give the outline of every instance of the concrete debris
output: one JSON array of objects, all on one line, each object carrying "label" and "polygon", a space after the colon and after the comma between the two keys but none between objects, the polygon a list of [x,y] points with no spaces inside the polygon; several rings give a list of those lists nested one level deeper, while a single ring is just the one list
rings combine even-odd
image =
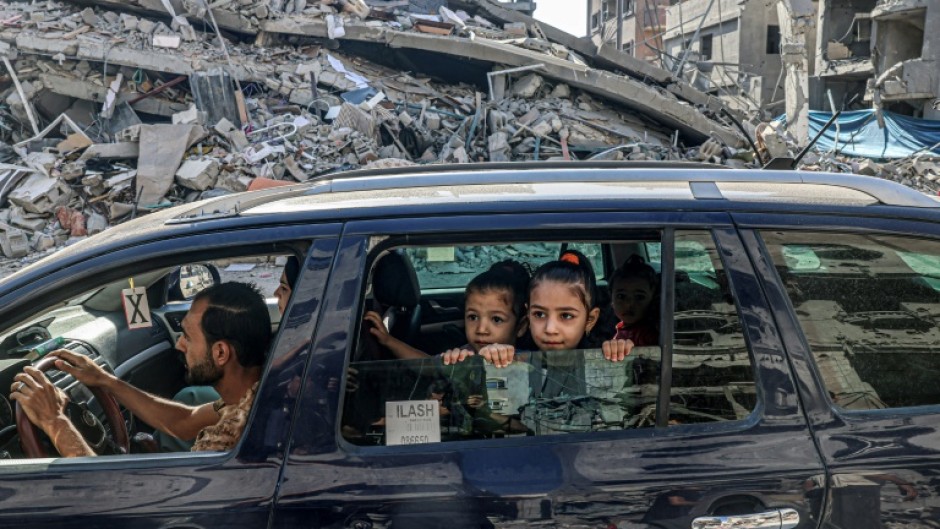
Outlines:
[{"label": "concrete debris", "polygon": [[[28,2],[1,5],[0,47],[8,79],[0,85],[0,143],[13,145],[21,177],[0,205],[0,249],[14,267],[122,221],[161,208],[221,194],[300,182],[339,171],[436,163],[565,160],[705,161],[739,168],[759,166],[760,160],[796,154],[793,139],[773,126],[748,123],[762,159],[745,147],[741,136],[720,112],[722,104],[672,75],[620,51],[587,43],[524,15],[481,0],[393,2],[378,8],[362,0],[218,0],[208,4],[221,32],[204,23],[207,3],[142,0],[49,1],[40,9]],[[803,160],[804,167],[863,172],[936,187],[938,163],[924,156],[893,164],[861,163],[827,153],[812,153]],[[895,79],[885,78],[884,92]]]}]

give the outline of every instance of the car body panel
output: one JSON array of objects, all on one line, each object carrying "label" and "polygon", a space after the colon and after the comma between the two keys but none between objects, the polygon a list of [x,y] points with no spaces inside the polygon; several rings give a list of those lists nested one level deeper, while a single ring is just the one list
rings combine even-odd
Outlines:
[{"label": "car body panel", "polygon": [[[820,507],[805,494],[806,483],[824,473],[797,400],[783,350],[744,251],[726,214],[654,213],[582,213],[574,223],[568,214],[510,215],[470,218],[452,217],[350,222],[345,230],[326,302],[327,312],[319,330],[306,383],[321,390],[304,393],[298,422],[319,433],[316,439],[294,437],[278,499],[274,527],[294,527],[302,523],[314,527],[500,527],[530,522],[562,526],[602,526],[621,523],[666,527],[688,527],[692,518],[732,508],[757,509],[795,508],[802,513],[802,527],[814,527]],[[579,225],[590,226],[595,237],[629,228],[715,228],[738,299],[761,386],[760,406],[747,420],[707,426],[681,426],[666,429],[595,433],[588,437],[513,438],[404,447],[354,447],[339,438],[335,419],[341,395],[329,392],[331,380],[341,379],[359,314],[358,297],[364,287],[367,252],[376,239],[393,233],[409,240],[445,232],[451,245],[460,226],[481,240],[507,231],[515,235],[530,232],[533,239],[564,232],[578,238]],[[670,506],[680,497],[681,507]]]},{"label": "car body panel", "polygon": [[[933,499],[940,495],[940,406],[930,406],[845,413],[836,408],[829,399],[806,339],[796,318],[785,289],[757,232],[742,229],[742,237],[749,242],[749,250],[768,298],[775,307],[776,322],[782,333],[787,351],[799,381],[800,395],[829,473],[828,508],[824,526],[870,528],[919,524],[921,520],[938,520],[940,509]],[[940,223],[916,222],[892,219],[773,216],[734,215],[742,226],[772,229],[832,232],[833,241],[839,241],[838,233],[871,233],[930,238],[940,241]]]}]

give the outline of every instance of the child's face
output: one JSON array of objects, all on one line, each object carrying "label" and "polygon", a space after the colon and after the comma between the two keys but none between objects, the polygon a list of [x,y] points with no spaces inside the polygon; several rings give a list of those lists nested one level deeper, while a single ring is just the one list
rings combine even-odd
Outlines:
[{"label": "child's face", "polygon": [[596,308],[589,310],[581,299],[576,290],[577,286],[548,281],[539,284],[531,291],[528,313],[529,326],[533,339],[541,351],[575,349],[585,334],[595,325],[600,310]]},{"label": "child's face", "polygon": [[484,292],[472,291],[467,295],[465,309],[465,331],[467,340],[476,353],[486,345],[495,344],[514,345],[517,337],[525,330],[524,326],[520,326],[517,318],[512,310],[512,293],[499,290],[492,290]]},{"label": "child's face", "polygon": [[625,278],[615,281],[612,296],[612,308],[619,319],[627,326],[635,325],[643,319],[653,298],[652,288],[648,281],[640,278]]}]

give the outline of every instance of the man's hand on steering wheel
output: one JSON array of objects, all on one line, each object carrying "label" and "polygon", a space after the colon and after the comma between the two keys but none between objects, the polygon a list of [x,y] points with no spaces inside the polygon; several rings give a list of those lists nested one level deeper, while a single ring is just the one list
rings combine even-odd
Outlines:
[{"label": "man's hand on steering wheel", "polygon": [[66,349],[60,349],[49,354],[59,358],[54,363],[55,368],[60,370],[72,376],[81,383],[89,388],[106,386],[114,377],[108,373],[100,366],[87,356],[74,353]]},{"label": "man's hand on steering wheel", "polygon": [[[16,422],[21,444],[27,457],[46,457],[47,451],[39,438],[39,428],[49,437],[58,453],[65,457],[92,456],[110,441],[116,453],[128,453],[129,443],[127,428],[118,403],[105,387],[111,381],[116,379],[87,357],[61,349],[48,354],[33,366],[24,367],[24,372],[15,375],[10,398],[16,402]],[[103,410],[106,422],[102,424],[87,408],[85,403],[70,403],[67,395],[47,378],[44,372],[54,368],[71,375],[90,390]],[[83,426],[75,422],[75,413],[81,413]],[[81,426],[81,432],[75,426]]]},{"label": "man's hand on steering wheel", "polygon": [[11,389],[10,398],[20,404],[31,422],[47,432],[54,428],[55,422],[59,420],[69,421],[64,411],[69,400],[65,393],[50,382],[48,378],[39,370],[31,366],[26,366],[23,372],[16,374]]}]

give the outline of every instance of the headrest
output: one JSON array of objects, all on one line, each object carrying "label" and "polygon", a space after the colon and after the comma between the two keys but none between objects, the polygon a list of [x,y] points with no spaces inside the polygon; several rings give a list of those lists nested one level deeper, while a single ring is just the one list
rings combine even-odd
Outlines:
[{"label": "headrest", "polygon": [[394,250],[380,258],[374,269],[372,284],[374,298],[381,304],[388,307],[416,307],[420,300],[420,289],[416,273],[408,257],[402,251]]}]

